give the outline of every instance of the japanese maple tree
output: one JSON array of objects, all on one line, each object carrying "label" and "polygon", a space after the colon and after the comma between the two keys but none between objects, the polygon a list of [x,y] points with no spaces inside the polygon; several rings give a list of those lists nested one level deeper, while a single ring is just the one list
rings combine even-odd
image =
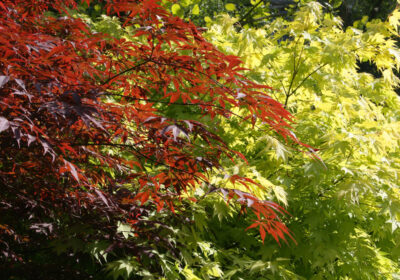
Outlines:
[{"label": "japanese maple tree", "polygon": [[[0,1],[0,210],[0,256],[9,262],[30,262],[26,258],[28,252],[44,242],[62,238],[69,234],[69,228],[76,224],[83,224],[91,230],[78,232],[82,241],[108,239],[107,251],[126,250],[138,257],[151,254],[149,248],[133,239],[126,239],[116,230],[119,223],[130,224],[138,238],[144,238],[153,242],[165,242],[166,248],[174,247],[157,234],[157,226],[144,218],[154,209],[158,211],[169,210],[179,216],[182,199],[195,200],[190,191],[199,186],[208,187],[208,193],[218,191],[246,208],[252,209],[258,218],[249,228],[258,227],[263,241],[268,231],[277,241],[291,234],[278,217],[285,211],[273,202],[261,200],[249,192],[221,188],[209,183],[209,173],[224,168],[220,164],[221,157],[228,157],[233,161],[246,160],[240,152],[230,149],[218,135],[218,129],[206,125],[202,118],[217,125],[217,118],[239,118],[244,122],[251,122],[256,130],[257,123],[265,123],[282,136],[299,142],[289,128],[290,114],[266,93],[269,88],[253,82],[242,76],[239,57],[223,54],[204,39],[196,26],[170,14],[155,1],[116,0],[102,1],[101,6],[105,13],[117,17],[128,36],[114,37],[105,33],[93,32],[88,24],[70,14],[82,3],[72,0]],[[185,119],[171,117],[170,111],[182,107],[190,108],[193,118]],[[233,175],[227,178],[230,182],[245,185],[258,183],[249,178]],[[243,114],[235,114],[233,108],[242,109]]]}]

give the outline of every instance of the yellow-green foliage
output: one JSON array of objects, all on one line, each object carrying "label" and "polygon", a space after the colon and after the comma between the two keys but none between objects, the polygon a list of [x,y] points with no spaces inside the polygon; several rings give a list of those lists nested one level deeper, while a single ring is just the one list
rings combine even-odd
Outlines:
[{"label": "yellow-green foliage", "polygon": [[[286,261],[263,272],[266,280],[284,278],[286,270],[294,274],[285,279],[303,278],[308,279],[398,279],[400,255],[400,178],[400,99],[394,91],[400,81],[396,75],[400,65],[400,51],[396,45],[397,27],[399,23],[399,12],[395,11],[386,23],[376,20],[357,24],[361,29],[353,27],[342,30],[341,20],[323,12],[321,5],[316,2],[310,2],[299,10],[291,22],[278,18],[262,29],[236,28],[236,20],[226,15],[221,15],[218,22],[209,25],[207,36],[211,42],[227,53],[239,55],[250,70],[247,75],[257,81],[274,87],[273,96],[281,101],[295,117],[294,130],[298,138],[312,146],[323,163],[311,159],[309,155],[261,130],[236,130],[235,121],[223,124],[227,139],[233,134],[241,136],[242,141],[230,143],[233,147],[241,149],[249,160],[250,166],[234,166],[230,172],[253,173],[256,179],[270,187],[271,192],[263,194],[270,199],[274,197],[287,204],[289,211],[293,216],[288,224],[300,245],[284,246],[280,248],[271,241],[267,251],[259,256],[263,262],[276,262],[283,257]],[[370,68],[375,68],[375,76],[359,69],[360,63],[370,64]],[[239,249],[235,252],[251,258],[249,254]]]}]

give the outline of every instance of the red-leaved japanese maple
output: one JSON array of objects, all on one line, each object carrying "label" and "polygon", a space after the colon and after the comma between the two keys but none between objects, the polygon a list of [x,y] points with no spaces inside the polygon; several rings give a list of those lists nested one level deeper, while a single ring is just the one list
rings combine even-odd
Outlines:
[{"label": "red-leaved japanese maple", "polygon": [[[223,54],[205,40],[194,25],[170,14],[154,0],[110,0],[101,2],[107,14],[117,16],[125,27],[130,26],[132,40],[92,32],[87,24],[71,16],[68,11],[77,7],[79,1],[67,0],[13,0],[0,2],[0,248],[2,258],[23,262],[27,250],[43,239],[51,240],[65,234],[66,230],[58,221],[62,220],[65,224],[84,223],[94,230],[81,237],[82,240],[108,239],[112,245],[107,251],[125,248],[132,254],[146,254],[148,248],[125,239],[117,234],[116,227],[118,221],[131,224],[138,236],[154,239],[158,231],[152,231],[150,222],[142,218],[151,207],[177,212],[177,203],[183,199],[182,194],[200,185],[207,185],[214,191],[222,191],[227,197],[253,210],[259,219],[251,227],[258,227],[264,241],[266,231],[278,241],[289,231],[277,216],[285,210],[273,202],[261,201],[251,194],[208,185],[209,172],[220,167],[220,158],[225,155],[233,160],[246,160],[239,152],[231,150],[214,131],[198,120],[170,118],[162,109],[168,106],[189,106],[196,109],[198,114],[215,118],[233,118],[232,108],[239,107],[247,111],[242,121],[266,123],[280,135],[296,140],[289,129],[290,115],[281,105],[266,94],[266,87],[253,83],[241,74],[240,60],[236,57]],[[231,182],[246,185],[256,183],[250,179],[235,175],[230,178]]]}]

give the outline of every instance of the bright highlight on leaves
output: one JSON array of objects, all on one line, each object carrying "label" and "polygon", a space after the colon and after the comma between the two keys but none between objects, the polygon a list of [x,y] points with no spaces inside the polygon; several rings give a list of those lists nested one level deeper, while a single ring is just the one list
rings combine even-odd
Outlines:
[{"label": "bright highlight on leaves", "polygon": [[179,4],[173,4],[171,8],[172,13],[175,15],[177,15],[181,10],[181,8]]},{"label": "bright highlight on leaves", "polygon": [[227,3],[225,6],[225,7],[228,11],[232,11],[236,10],[236,8],[235,4],[231,3]]},{"label": "bright highlight on leaves", "polygon": [[195,15],[199,15],[200,11],[199,6],[197,3],[196,6],[195,4],[192,10],[192,14]]},{"label": "bright highlight on leaves", "polygon": [[[226,15],[218,17],[215,23],[208,28],[207,38],[229,54],[241,56],[247,68],[253,69],[246,73],[246,77],[271,85],[278,90],[273,93],[296,117],[295,132],[300,139],[306,139],[324,163],[313,161],[272,135],[244,129],[234,121],[224,121],[225,139],[237,138],[228,142],[230,146],[243,149],[250,166],[232,165],[233,173],[245,175],[261,183],[263,178],[273,185],[264,196],[288,201],[288,210],[293,216],[288,224],[299,245],[276,251],[260,248],[253,253],[253,245],[232,238],[231,243],[238,242],[243,249],[234,250],[240,261],[231,265],[228,260],[224,262],[225,271],[233,271],[242,262],[250,263],[236,270],[234,275],[245,279],[252,267],[263,265],[277,268],[272,271],[267,269],[251,275],[255,279],[267,276],[272,279],[317,279],[321,278],[344,279],[391,279],[400,272],[398,260],[400,244],[400,199],[398,174],[400,174],[400,100],[397,93],[399,82],[396,72],[400,62],[395,34],[397,26],[395,19],[385,21],[361,19],[359,29],[352,27],[342,30],[340,19],[324,13],[325,9],[318,2],[310,2],[305,4],[293,15],[293,19],[278,18],[259,28],[242,27],[239,31],[235,24],[236,20]],[[249,226],[258,228],[257,223],[246,218]],[[223,250],[219,250],[218,256],[223,255]],[[228,238],[220,233],[219,238]],[[260,255],[267,256],[260,261]],[[260,231],[260,239],[265,234]]]}]

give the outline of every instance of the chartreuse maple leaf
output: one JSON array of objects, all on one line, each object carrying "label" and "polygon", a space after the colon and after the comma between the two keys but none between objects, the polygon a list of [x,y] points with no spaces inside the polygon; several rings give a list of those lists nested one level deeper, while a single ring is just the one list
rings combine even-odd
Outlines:
[{"label": "chartreuse maple leaf", "polygon": [[[351,26],[343,31],[339,19],[324,13],[320,4],[313,2],[303,6],[291,21],[278,18],[262,28],[255,29],[245,28],[238,30],[235,26],[235,20],[224,15],[208,29],[207,37],[223,51],[241,56],[250,70],[245,75],[257,81],[273,86],[274,90],[271,94],[283,103],[296,117],[295,130],[298,138],[308,143],[315,149],[322,162],[316,161],[267,132],[240,129],[235,120],[224,121],[225,140],[243,153],[249,161],[249,166],[232,166],[228,173],[233,174],[240,172],[248,174],[254,170],[271,183],[263,195],[267,199],[279,198],[279,192],[274,194],[272,184],[284,189],[292,218],[289,227],[300,245],[269,252],[264,260],[273,261],[279,258],[288,259],[281,266],[270,268],[269,272],[277,278],[286,270],[306,279],[315,279],[322,277],[335,279],[348,278],[395,279],[399,273],[398,257],[399,237],[399,160],[400,102],[395,90],[398,85],[399,50],[390,36],[397,33],[397,11],[385,22],[377,20],[366,22],[364,31]],[[359,71],[359,65],[366,62],[374,66],[379,74],[375,76]],[[245,249],[240,251],[244,260],[250,256]],[[229,142],[231,135],[240,135],[239,140]],[[283,145],[284,157],[278,146]],[[273,145],[273,141],[279,141],[279,145]],[[257,256],[251,259],[256,262]]]}]

